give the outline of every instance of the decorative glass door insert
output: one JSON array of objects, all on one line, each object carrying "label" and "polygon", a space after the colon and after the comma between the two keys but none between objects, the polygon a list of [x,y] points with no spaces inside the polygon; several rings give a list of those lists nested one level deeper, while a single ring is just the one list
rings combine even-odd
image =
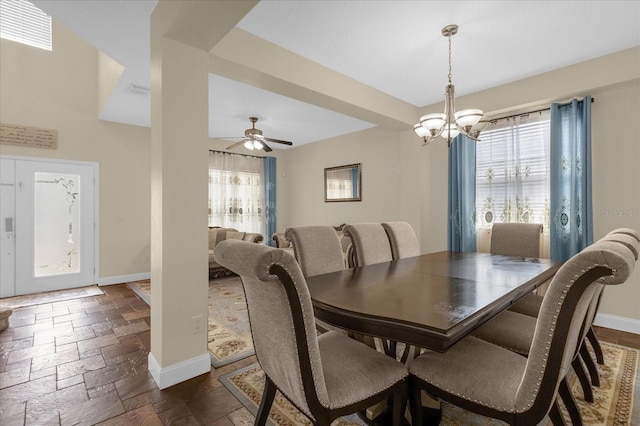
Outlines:
[{"label": "decorative glass door insert", "polygon": [[34,276],[37,277],[73,273],[80,271],[80,221],[79,203],[81,179],[80,175],[35,172],[34,245]]}]

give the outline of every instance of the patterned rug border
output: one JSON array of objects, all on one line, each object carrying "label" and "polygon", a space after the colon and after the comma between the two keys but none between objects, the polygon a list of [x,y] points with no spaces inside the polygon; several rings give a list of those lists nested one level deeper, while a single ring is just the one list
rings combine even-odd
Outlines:
[{"label": "patterned rug border", "polygon": [[633,393],[634,393],[632,398],[633,408],[631,418],[631,425],[640,425],[640,403],[638,391],[640,387],[640,375],[637,370],[640,369],[640,351],[638,351],[639,356],[637,357],[635,385],[634,384]]},{"label": "patterned rug border", "polygon": [[[621,345],[603,342],[603,350],[607,345],[625,351],[620,355],[623,359],[620,370],[616,376],[615,391],[615,400],[610,407],[606,423],[596,423],[585,421],[585,425],[597,425],[601,424],[612,425],[640,425],[640,403],[637,391],[640,385],[640,350]],[[258,362],[220,376],[219,380],[251,414],[256,415],[259,406],[234,383],[232,379],[256,368],[260,368]],[[462,410],[455,407],[448,406],[445,412],[449,412],[453,419],[446,417],[441,424],[450,426],[459,425],[502,425],[503,423],[497,420],[471,414],[474,418],[472,422],[467,413],[460,416],[456,410]],[[628,399],[621,400],[618,395],[622,389],[624,380],[634,383],[630,390]],[[356,416],[351,416],[343,419],[350,423],[365,424]],[[273,421],[272,417],[279,418],[279,414],[271,415],[268,422],[270,426],[279,426]],[[551,426],[550,420],[546,417],[538,426]],[[296,426],[288,419],[283,419],[283,425]],[[626,413],[626,420],[615,417]],[[635,374],[635,381],[630,375]],[[575,389],[573,394],[577,397],[577,393]],[[463,422],[458,421],[465,418]],[[575,381],[575,376],[571,382]]]},{"label": "patterned rug border", "polygon": [[[223,320],[214,318],[209,315],[208,323],[208,349],[211,360],[211,364],[214,368],[218,368],[254,355],[255,353],[250,332],[248,336],[240,335],[222,325]],[[128,287],[151,307],[151,300],[149,290],[145,290],[149,285],[149,280],[143,280],[126,283]],[[209,280],[209,298],[212,290],[211,284],[216,282],[223,284],[240,278],[236,276],[228,276]],[[237,353],[223,356],[218,356],[227,349],[231,352],[237,351]],[[218,355],[209,348],[210,344],[218,349]],[[212,324],[219,334],[217,334],[211,329]],[[242,349],[242,345],[247,345],[247,349]],[[245,320],[248,325],[248,315]],[[217,345],[211,342],[217,340]],[[244,292],[242,296],[244,300]],[[240,283],[240,289],[242,288]]]},{"label": "patterned rug border", "polygon": [[[257,368],[261,368],[257,362],[252,364],[231,372],[220,376],[219,380],[255,418],[258,410],[258,405],[232,383],[231,378]],[[367,426],[367,423],[360,419],[355,413],[341,418],[332,423],[333,426]],[[278,418],[278,414],[272,408],[266,425],[273,426],[280,426],[274,422],[274,418]],[[310,426],[311,423],[306,416],[299,414]],[[279,391],[276,394],[276,399],[275,406],[278,398],[283,398]],[[295,426],[297,423],[286,422],[286,426]]]}]

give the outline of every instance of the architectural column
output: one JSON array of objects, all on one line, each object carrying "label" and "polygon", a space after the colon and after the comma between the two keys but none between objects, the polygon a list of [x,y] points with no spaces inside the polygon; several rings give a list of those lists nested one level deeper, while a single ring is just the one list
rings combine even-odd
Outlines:
[{"label": "architectural column", "polygon": [[149,370],[161,389],[210,371],[210,359],[207,349],[208,247],[207,241],[208,123],[208,53],[165,37],[152,37],[151,100],[151,296],[151,348],[149,356]]},{"label": "architectural column", "polygon": [[149,370],[161,390],[165,388],[210,371],[210,356],[207,349],[208,307],[208,234],[207,230],[208,168],[208,92],[209,50],[225,36],[258,2],[253,0],[228,2],[159,0],[151,17],[151,346],[149,356]]}]

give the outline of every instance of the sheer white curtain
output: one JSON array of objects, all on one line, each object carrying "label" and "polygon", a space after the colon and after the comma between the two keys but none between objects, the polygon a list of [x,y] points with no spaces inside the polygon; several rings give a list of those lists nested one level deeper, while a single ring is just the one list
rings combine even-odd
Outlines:
[{"label": "sheer white curtain", "polygon": [[498,121],[483,133],[477,145],[476,170],[476,203],[478,251],[488,251],[490,244],[490,232],[494,222],[542,223],[544,227],[541,243],[541,256],[549,258],[549,248],[550,148],[549,111],[544,111]]},{"label": "sheer white curtain", "polygon": [[209,151],[209,226],[231,227],[243,232],[256,232],[265,235],[266,227],[264,204],[265,199],[263,178],[264,174],[264,163],[261,158],[249,156]]}]

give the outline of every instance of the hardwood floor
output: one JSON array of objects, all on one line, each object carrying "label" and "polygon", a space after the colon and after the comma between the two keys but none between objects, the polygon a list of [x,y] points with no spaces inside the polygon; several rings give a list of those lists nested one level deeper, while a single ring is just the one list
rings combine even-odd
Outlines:
[{"label": "hardwood floor", "polygon": [[[0,422],[3,426],[16,425],[129,425],[205,425],[234,426],[232,419],[247,419],[250,415],[218,379],[222,375],[257,361],[254,356],[220,368],[162,391],[158,389],[147,368],[147,357],[150,345],[150,311],[148,306],[125,285],[101,287],[105,294],[64,301],[46,303],[15,309],[8,329],[0,333]],[[596,333],[602,340],[640,349],[640,336],[597,327]]]}]

